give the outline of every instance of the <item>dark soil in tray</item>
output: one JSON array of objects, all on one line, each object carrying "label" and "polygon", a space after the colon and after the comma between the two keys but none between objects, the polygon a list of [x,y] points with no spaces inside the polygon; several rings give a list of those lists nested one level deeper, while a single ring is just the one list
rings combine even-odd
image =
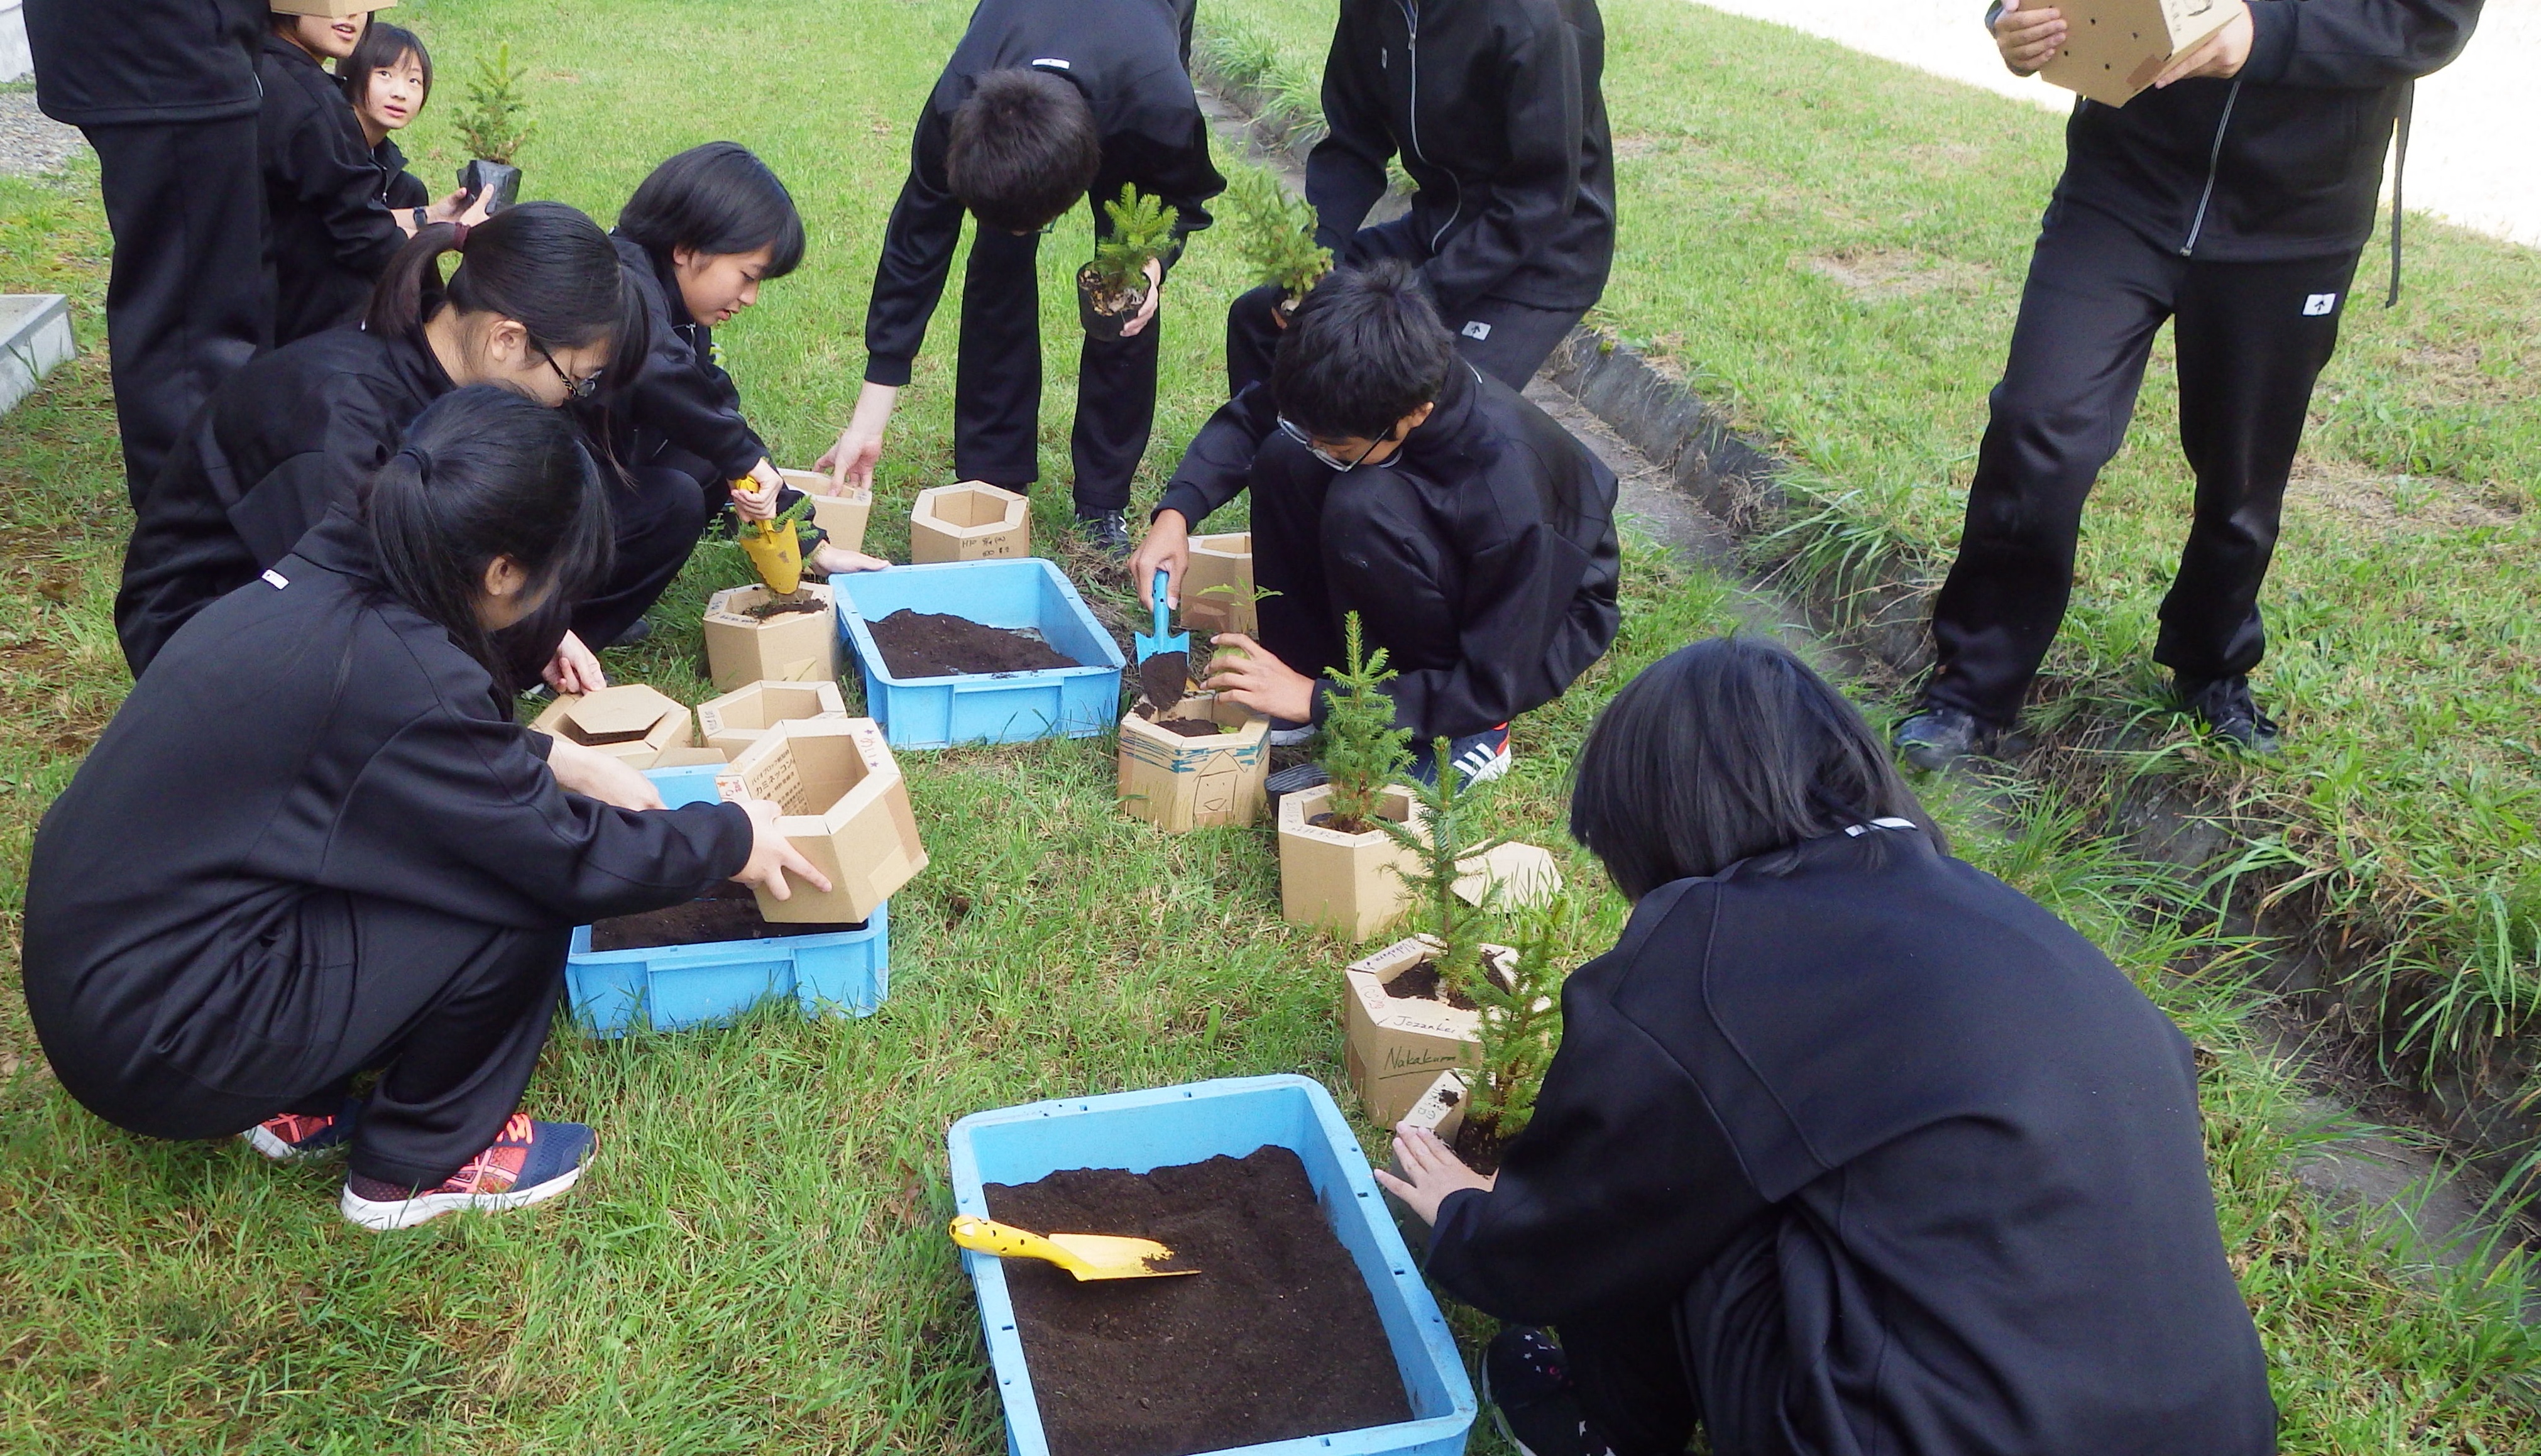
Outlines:
[{"label": "dark soil in tray", "polygon": [[1370,1292],[1319,1206],[1300,1159],[1288,1148],[1267,1147],[1241,1160],[1223,1156],[1137,1176],[1119,1170],[1065,1170],[1027,1186],[988,1185],[983,1189],[991,1217],[1034,1231],[1119,1234],[1159,1239],[1200,1273],[1181,1277],[1085,1282],[1038,1261],[1008,1260],[1004,1267],[1039,1410],[1053,1456],[1177,1456],[1407,1420],[1410,1405]]},{"label": "dark soil in tray", "polygon": [[747,887],[727,882],[716,886],[706,897],[659,910],[596,921],[592,927],[591,947],[594,952],[706,944],[770,937],[823,934],[864,930],[865,923],[770,923],[760,916],[754,893]]},{"label": "dark soil in tray", "polygon": [[1479,1010],[1478,1004],[1460,990],[1445,990],[1442,995],[1441,977],[1435,963],[1424,960],[1400,972],[1383,983],[1383,989],[1388,996],[1400,999],[1426,999],[1437,1001],[1465,1010]]},{"label": "dark soil in tray", "polygon": [[744,610],[744,616],[762,620],[783,615],[820,613],[828,610],[831,604],[826,601],[806,595],[799,594],[793,597],[771,599]]},{"label": "dark soil in tray", "polygon": [[1077,667],[1083,665],[1055,651],[1037,635],[1020,629],[993,627],[959,617],[904,609],[867,624],[893,677],[901,679],[1037,671]]}]

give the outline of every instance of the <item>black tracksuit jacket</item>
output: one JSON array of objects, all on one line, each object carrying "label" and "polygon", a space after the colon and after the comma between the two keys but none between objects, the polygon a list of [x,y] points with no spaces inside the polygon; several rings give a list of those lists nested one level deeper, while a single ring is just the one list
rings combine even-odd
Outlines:
[{"label": "black tracksuit jacket", "polygon": [[[1508,1145],[1494,1190],[1450,1195],[1429,1242],[1427,1273],[1458,1297],[1506,1320],[1584,1325],[1660,1302],[1676,1305],[1689,1381],[1714,1422],[1789,1431],[1755,1448],[1829,1456],[2260,1456],[2276,1448],[2264,1354],[2219,1240],[2203,1144],[2191,1045],[2097,949],[2054,915],[1912,831],[1863,828],[1655,890],[1638,904],[1617,947],[1567,979],[1561,1038],[1530,1126]],[[1715,1449],[1749,1450],[1736,1436],[1715,1427]]]},{"label": "black tracksuit jacket", "polygon": [[393,211],[406,210],[418,206],[429,206],[434,200],[428,187],[408,170],[408,161],[393,137],[385,137],[371,152],[372,161],[380,176],[380,194],[383,205]]},{"label": "black tracksuit jacket", "polygon": [[199,121],[254,114],[260,102],[254,55],[268,31],[269,8],[262,0],[28,0],[23,10],[31,48],[38,60],[36,81],[39,109],[56,120],[81,126]]},{"label": "black tracksuit jacket", "polygon": [[[1537,405],[1458,361],[1432,411],[1386,466],[1334,473],[1278,428],[1268,386],[1255,384],[1213,414],[1179,465],[1158,509],[1178,510],[1194,528],[1238,492],[1250,489],[1257,586],[1280,593],[1258,604],[1264,647],[1310,678],[1343,665],[1344,617],[1358,611],[1368,646],[1385,648],[1398,677],[1386,686],[1400,725],[1423,742],[1484,732],[1556,698],[1610,646],[1619,626],[1620,547],[1613,515],[1619,482],[1611,472]],[[1328,711],[1328,691],[1318,691],[1315,720]]]},{"label": "black tracksuit jacket", "polygon": [[575,406],[588,431],[604,439],[619,464],[631,468],[650,464],[667,449],[679,449],[711,465],[725,482],[748,473],[769,451],[742,413],[737,386],[714,359],[711,329],[690,316],[666,258],[657,260],[640,243],[612,233],[622,265],[644,299],[651,326],[651,345],[632,389],[611,392],[605,404]]},{"label": "black tracksuit jacket", "polygon": [[[340,510],[272,567],[287,587],[259,579],[206,609],[132,692],[36,832],[26,894],[24,983],[36,1029],[73,1095],[110,1105],[123,1077],[96,1049],[166,1059],[214,1086],[244,1028],[282,1037],[258,1009],[296,996],[314,1022],[342,1017],[353,981],[313,965],[301,937],[301,903],[325,891],[383,898],[489,926],[554,930],[687,902],[746,865],[753,837],[747,815],[731,804],[632,813],[560,789],[544,761],[549,741],[513,721],[494,697],[487,673],[434,624],[385,592],[372,561],[367,531]],[[330,1028],[311,1023],[298,1040],[325,1045]],[[72,1080],[91,1066],[102,1080],[92,1089]]]},{"label": "black tracksuit jacket", "polygon": [[353,109],[334,79],[306,50],[269,36],[258,53],[257,72],[263,87],[258,139],[267,202],[266,270],[275,303],[274,343],[281,345],[357,318],[390,259],[406,239],[383,199],[386,182]]},{"label": "black tracksuit jacket", "polygon": [[1127,182],[1178,209],[1177,242],[1212,222],[1204,204],[1225,187],[1209,157],[1207,127],[1189,76],[1191,9],[1172,0],[982,0],[914,125],[909,173],[889,221],[867,316],[868,383],[906,386],[949,271],[966,209],[948,188],[945,166],[952,117],[985,72],[1034,66],[1068,80],[1084,92],[1102,139],[1102,163],[1089,196],[1097,203],[1117,199]]},{"label": "black tracksuit jacket", "polygon": [[2383,158],[2410,83],[2449,62],[2466,43],[2479,16],[2482,0],[2250,0],[2253,46],[2240,74],[2231,80],[2203,78],[2141,94],[2119,109],[2078,99],[2068,125],[2069,159],[2056,197],[2112,215],[2166,252],[2205,260],[2242,262],[2318,257],[2360,251],[2373,230]]},{"label": "black tracksuit jacket", "polygon": [[1611,266],[1616,218],[1611,143],[1601,87],[1604,34],[1595,0],[1343,0],[1325,75],[1323,103],[1330,133],[1308,157],[1305,196],[1318,209],[1320,242],[1347,260],[1349,240],[1387,188],[1386,163],[1398,154],[1417,187],[1408,222],[1429,255],[1422,269],[1444,314],[1475,301],[1493,297],[1545,309],[1585,309],[1598,301]]},{"label": "black tracksuit jacket", "polygon": [[115,608],[117,634],[136,679],[186,619],[281,559],[332,508],[355,501],[359,488],[397,449],[406,427],[431,401],[455,388],[418,331],[392,337],[346,328],[328,330],[264,356],[233,375],[197,415],[140,505]]}]

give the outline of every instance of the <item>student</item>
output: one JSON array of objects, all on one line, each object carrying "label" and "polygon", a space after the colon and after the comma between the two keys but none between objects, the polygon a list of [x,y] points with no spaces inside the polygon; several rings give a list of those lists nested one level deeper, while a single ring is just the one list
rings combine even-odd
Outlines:
[{"label": "student", "polygon": [[[284,7],[304,0],[275,0],[269,31],[256,62],[263,93],[258,137],[266,199],[266,276],[273,303],[273,342],[278,346],[356,319],[387,262],[420,224],[411,211],[392,211],[382,200],[382,179],[353,108],[322,62],[351,56],[370,19],[364,12],[338,17],[285,12]],[[478,213],[462,214],[464,193],[427,207],[423,222],[478,221]]]},{"label": "student", "polygon": [[[806,235],[785,186],[760,159],[736,143],[713,142],[681,153],[654,170],[621,210],[613,241],[650,320],[651,348],[629,385],[593,413],[613,455],[626,473],[626,485],[612,492],[617,563],[609,583],[577,607],[573,629],[583,641],[605,646],[641,633],[643,615],[683,567],[707,525],[728,505],[744,520],[767,520],[803,496],[785,483],[740,408],[738,389],[720,365],[711,330],[757,302],[762,282],[790,273],[802,259]],[[808,557],[812,568],[831,573],[881,568],[888,563],[820,539]],[[733,489],[740,478],[759,482],[751,491]]]},{"label": "student", "polygon": [[2099,1456],[2113,1452],[2267,1456],[2276,1433],[2265,1357],[2220,1240],[2204,1152],[2194,1053],[2186,1038],[2086,939],[2014,890],[1952,857],[1856,711],[1793,655],[1759,638],[1715,638],[1681,649],[1624,688],[1593,728],[1578,762],[1571,828],[1635,906],[1620,942],[1567,979],[1561,1043],[1527,1127],[1507,1144],[1495,1178],[1469,1173],[1436,1138],[1406,1124],[1395,1136],[1404,1175],[1377,1177],[1428,1224],[1427,1274],[1456,1297],[1511,1322],[1485,1356],[1485,1397],[1531,1456],[1675,1456],[1699,1421],[1715,1456],[1822,1456],[1872,1451],[1958,1456]]},{"label": "student", "polygon": [[[889,223],[865,325],[869,363],[853,417],[820,467],[868,486],[899,390],[906,385],[947,276],[966,209],[978,220],[964,282],[955,400],[956,475],[1024,491],[1037,479],[1041,363],[1037,255],[1040,239],[1081,197],[1091,204],[1097,241],[1112,231],[1103,207],[1130,183],[1179,210],[1177,243],[1211,223],[1203,204],[1225,186],[1209,160],[1207,127],[1188,76],[1194,0],[982,0],[915,125],[910,171]],[[1152,269],[1148,302],[1118,340],[1083,339],[1071,448],[1077,527],[1093,545],[1117,557],[1129,549],[1124,511],[1152,427],[1160,327],[1155,322],[1171,257]]]},{"label": "student", "polygon": [[[1603,28],[1596,0],[1492,0],[1488,3],[1419,7],[1389,0],[1342,0],[1322,93],[1328,134],[1308,157],[1304,192],[1319,214],[1318,240],[1344,265],[1397,256],[1416,264],[1462,354],[1483,373],[1520,390],[1601,295],[1611,265],[1616,216],[1611,144],[1602,94]],[[1241,295],[1228,313],[1227,353],[1230,393],[1269,377],[1280,327],[1276,284]],[[1360,225],[1388,189],[1388,161],[1398,156],[1416,186],[1408,215],[1373,228]]]},{"label": "student", "polygon": [[412,32],[373,19],[348,57],[338,65],[338,83],[353,110],[380,177],[380,199],[392,212],[404,211],[417,230],[428,221],[431,196],[424,182],[407,171],[407,161],[392,135],[410,124],[428,101],[434,79],[429,51]]},{"label": "student", "polygon": [[[141,505],[116,603],[116,630],[136,679],[190,616],[268,569],[334,506],[344,503],[394,454],[408,423],[433,400],[469,384],[498,384],[550,408],[595,394],[604,368],[642,357],[647,344],[643,305],[606,235],[584,215],[558,202],[524,203],[471,229],[435,224],[406,246],[379,281],[364,329],[330,330],[273,352],[233,376],[197,417]],[[541,620],[544,641],[525,648],[527,662],[549,661],[550,685],[576,692],[600,685],[599,668],[579,640]],[[438,259],[451,251],[462,255],[446,286],[440,282]]]},{"label": "student", "polygon": [[[1130,568],[1144,604],[1156,569],[1166,570],[1173,600],[1189,560],[1189,536],[1216,508],[1249,488],[1256,585],[1272,593],[1259,603],[1261,641],[1226,633],[1206,686],[1273,718],[1289,742],[1326,716],[1329,672],[1343,665],[1343,618],[1358,612],[1369,648],[1383,647],[1400,676],[1387,686],[1399,726],[1413,730],[1417,772],[1428,779],[1432,740],[1453,739],[1451,759],[1468,779],[1495,776],[1509,765],[1508,721],[1560,695],[1610,644],[1619,625],[1615,475],[1537,406],[1460,358],[1410,266],[1388,259],[1366,269],[1335,269],[1303,302],[1283,336],[1270,382],[1250,388],[1211,417],[1177,470]],[[1317,781],[1311,772],[1282,782],[1281,791]]]},{"label": "student", "polygon": [[113,244],[106,309],[110,373],[129,498],[136,506],[182,427],[227,376],[270,343],[270,303],[262,270],[264,210],[258,180],[256,51],[265,29],[266,0],[28,0],[23,15],[36,73],[37,104],[48,117],[79,126],[99,157],[103,201]]},{"label": "student", "polygon": [[[2260,755],[2278,751],[2281,729],[2254,701],[2248,679],[2266,648],[2259,599],[2314,383],[2331,356],[2361,250],[2373,230],[2383,158],[2416,80],[2458,54],[2478,18],[2480,0],[2216,0],[2232,18],[2122,108],[2077,100],[2068,130],[2068,163],[2043,220],[2004,369],[1977,457],[1959,553],[1933,606],[1934,670],[1893,743],[1912,764],[1929,769],[1990,747],[2014,722],[2067,611],[2084,501],[2100,470],[2123,442],[2155,333],[2174,319],[2182,446],[2197,483],[2179,569],[2161,609],[2153,661],[2170,668],[2176,700],[2221,742]],[[2059,11],[2005,3],[1988,19],[2007,68],[2024,76],[2043,66],[2067,34]],[[2393,217],[2395,300],[2399,219]]]},{"label": "student", "polygon": [[[763,802],[663,809],[658,794],[621,761],[521,728],[490,693],[498,632],[592,578],[605,561],[609,530],[597,473],[567,418],[500,387],[450,393],[428,408],[350,508],[338,508],[262,577],[206,609],[136,687],[36,833],[26,897],[24,984],[32,1019],[56,1077],[85,1106],[127,1131],[173,1139],[241,1134],[277,1159],[349,1147],[343,1215],[375,1231],[403,1227],[455,1210],[510,1208],[554,1197],[576,1180],[593,1141],[589,1127],[534,1121],[518,1109],[553,1015],[571,926],[689,902],[727,877],[787,896],[786,870],[819,887],[827,880],[774,831],[778,806]],[[353,1076],[381,1072],[366,1099],[349,1096]]]}]

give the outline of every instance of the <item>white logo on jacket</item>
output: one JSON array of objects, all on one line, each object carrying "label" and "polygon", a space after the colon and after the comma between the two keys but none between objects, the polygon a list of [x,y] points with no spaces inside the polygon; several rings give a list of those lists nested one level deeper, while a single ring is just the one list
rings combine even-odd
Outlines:
[{"label": "white logo on jacket", "polygon": [[2334,312],[2339,295],[2335,293],[2316,293],[2308,296],[2302,311],[2305,317],[2325,316]]}]

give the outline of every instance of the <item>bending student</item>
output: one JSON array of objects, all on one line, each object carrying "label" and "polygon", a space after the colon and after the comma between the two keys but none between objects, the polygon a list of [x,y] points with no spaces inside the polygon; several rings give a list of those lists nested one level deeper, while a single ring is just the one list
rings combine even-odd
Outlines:
[{"label": "bending student", "polygon": [[[826,889],[827,880],[773,832],[775,804],[663,807],[645,779],[617,760],[520,727],[491,695],[497,632],[598,573],[609,536],[599,477],[570,421],[507,390],[478,386],[436,400],[362,492],[257,579],[207,609],[137,685],[36,833],[26,898],[24,981],[32,1020],[62,1086],[100,1117],[143,1135],[185,1139],[240,1133],[277,1159],[349,1147],[341,1211],[366,1229],[401,1228],[457,1209],[516,1207],[560,1194],[577,1179],[593,1138],[589,1127],[534,1121],[518,1109],[554,1012],[571,926],[689,902],[727,877],[786,895],[785,870]],[[366,1099],[348,1096],[353,1076],[381,1072]]]},{"label": "bending student", "polygon": [[1561,1037],[1529,1124],[1507,1145],[1495,1179],[1471,1174],[1425,1129],[1399,1128],[1395,1147],[1407,1175],[1377,1177],[1429,1224],[1427,1274],[1459,1298],[1511,1322],[1485,1354],[1485,1396],[1531,1456],[1675,1456],[1700,1423],[1715,1456],[2269,1456],[2277,1447],[2265,1356],[2221,1244],[2205,1161],[2194,1052],[2187,1040],[2089,941],[2015,891],[1949,855],[1870,730],[1839,693],[1779,646],[1723,637],[1685,647],[1625,687],[1593,727],[1578,763],[1571,828],[1635,905],[1621,941],[1566,981]]},{"label": "bending student", "polygon": [[[1336,269],[1302,303],[1281,341],[1271,381],[1248,389],[1210,418],[1179,466],[1130,567],[1143,604],[1161,567],[1177,602],[1192,532],[1218,507],[1249,490],[1256,585],[1274,594],[1258,603],[1261,641],[1227,632],[1206,686],[1276,719],[1281,742],[1299,741],[1328,711],[1327,674],[1344,665],[1343,621],[1356,611],[1369,648],[1383,647],[1400,676],[1386,686],[1400,726],[1413,730],[1416,772],[1429,778],[1433,739],[1452,739],[1452,760],[1467,778],[1493,777],[1509,765],[1509,720],[1558,696],[1611,644],[1619,625],[1615,475],[1532,402],[1461,359],[1409,265],[1388,259],[1366,270]],[[1322,781],[1308,765],[1273,786],[1282,793]]]},{"label": "bending student", "polygon": [[[561,203],[524,203],[469,230],[438,224],[407,245],[377,286],[365,329],[330,330],[274,352],[234,375],[198,416],[142,503],[114,610],[118,636],[136,678],[190,616],[269,567],[391,457],[408,423],[432,400],[466,385],[496,384],[551,408],[595,393],[603,371],[618,359],[642,358],[646,338],[643,306],[607,237],[588,218]],[[571,678],[559,692],[599,687],[597,663],[569,638],[553,670]],[[544,661],[563,635],[561,616],[554,622],[527,661]],[[438,279],[438,256],[456,250],[462,258],[445,288]]]}]

